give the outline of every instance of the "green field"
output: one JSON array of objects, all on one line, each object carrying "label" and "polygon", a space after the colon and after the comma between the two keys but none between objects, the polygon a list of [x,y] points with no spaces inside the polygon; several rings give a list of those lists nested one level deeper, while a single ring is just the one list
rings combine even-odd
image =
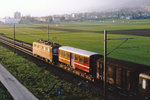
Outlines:
[{"label": "green field", "polygon": [[[104,38],[103,32],[100,31],[106,30],[110,31],[109,33],[108,31],[108,38],[135,38],[130,40],[129,40],[125,43],[119,48],[117,49],[109,55],[107,56],[111,57],[124,60],[138,63],[148,65],[150,65],[150,37],[148,37],[132,35],[132,32],[125,34],[111,34],[111,30],[112,31],[116,31],[117,32],[123,30],[121,31],[128,30],[133,30],[137,32],[137,34],[150,34],[149,32],[143,32],[138,30],[150,30],[150,20],[146,19],[147,20],[115,20],[114,24],[112,20],[106,20],[94,22],[79,22],[51,24],[50,25],[50,41],[52,41],[58,43],[62,45],[66,45],[91,51],[97,52],[101,54],[103,54],[103,36]],[[16,25],[16,39],[22,40],[26,42],[32,43],[34,41],[41,39],[47,40],[47,24],[20,24]],[[6,36],[13,37],[13,25],[0,25],[0,33],[4,33]],[[108,43],[108,52],[109,52],[114,48],[124,41],[125,40],[109,40]]]},{"label": "green field", "polygon": [[[11,51],[6,49],[1,46],[0,47],[0,63],[3,64],[6,69],[13,75],[30,91],[40,100],[102,100],[99,91],[98,93],[94,93],[89,90],[86,88],[75,85],[79,83],[74,84],[65,80],[63,80],[60,76],[55,74],[54,71],[50,70],[46,70],[45,66],[38,66],[32,62],[19,56]],[[1,88],[2,86],[0,83],[0,100],[12,100],[4,88],[5,87]],[[57,93],[57,89],[60,88],[61,88],[62,93],[59,96]],[[76,79],[75,76],[72,80],[73,83]]]},{"label": "green field", "polygon": [[7,90],[0,81],[0,100],[13,100],[11,96]]}]

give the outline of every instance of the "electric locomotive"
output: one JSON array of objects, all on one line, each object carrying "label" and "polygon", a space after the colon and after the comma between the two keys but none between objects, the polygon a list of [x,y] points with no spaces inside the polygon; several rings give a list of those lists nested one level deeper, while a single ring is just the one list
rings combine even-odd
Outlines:
[{"label": "electric locomotive", "polygon": [[[33,42],[33,55],[40,58],[45,60],[45,61],[59,65],[59,64],[63,64],[67,68],[73,70],[79,70],[79,74],[80,76],[80,72],[86,73],[83,75],[90,75],[96,80],[103,82],[104,80],[103,72],[104,67],[103,60],[103,56],[97,53],[89,51],[76,48],[67,46],[62,46],[58,44],[46,41],[45,41],[39,40],[41,41]],[[147,84],[142,86],[147,89],[149,89],[145,87],[149,87],[149,81],[141,81],[141,78],[145,78],[145,75],[140,73],[145,73],[145,71],[150,70],[150,66],[143,65],[125,61],[120,60],[111,58],[108,58],[107,61],[107,65],[106,72],[107,70],[106,78],[107,80],[106,81],[109,86],[112,86],[121,89],[125,91],[130,91],[136,93],[140,92],[139,91],[139,84]],[[146,78],[150,80],[150,79],[146,77]],[[140,82],[139,80],[140,77]]]}]

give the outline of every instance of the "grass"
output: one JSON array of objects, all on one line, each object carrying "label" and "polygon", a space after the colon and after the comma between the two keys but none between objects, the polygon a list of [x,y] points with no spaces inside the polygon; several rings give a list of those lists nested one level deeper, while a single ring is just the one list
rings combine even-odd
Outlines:
[{"label": "grass", "polygon": [[[53,28],[62,29],[74,29],[78,30],[95,31],[102,31],[105,29],[112,31],[111,30],[125,30],[146,29],[150,29],[150,19],[145,19],[147,20],[115,20],[114,24],[112,20],[108,20],[93,22],[82,22],[66,23],[50,24],[50,41],[52,41],[58,43],[62,45],[66,45],[91,51],[97,52],[98,53],[103,54],[103,33],[87,32],[76,32],[57,30],[53,30]],[[114,34],[109,34],[108,32],[108,38],[129,38],[131,37],[135,39],[129,40],[125,43],[119,48],[117,49],[109,55],[107,56],[111,57],[124,60],[142,64],[149,65],[150,65],[150,37],[145,37],[132,35]],[[16,39],[22,40],[26,42],[32,43],[34,41],[41,39],[47,40],[47,25],[45,24],[19,24],[17,25],[16,26]],[[0,33],[4,33],[6,36],[13,37],[13,25],[0,25]],[[112,41],[108,41],[108,52],[109,52],[114,48],[124,41],[125,40],[110,40]],[[141,34],[143,33],[138,33]]]},{"label": "grass", "polygon": [[103,20],[94,22],[81,22],[67,23],[53,24],[52,27],[59,28],[74,29],[88,30],[95,31],[104,31],[102,30],[106,29],[110,31],[115,30],[127,30],[142,29],[150,29],[150,19],[147,19],[143,20],[114,20],[115,21],[113,24],[113,20]]},{"label": "grass", "polygon": [[2,85],[4,84],[0,83],[0,100],[13,100],[11,96],[4,86]]},{"label": "grass", "polygon": [[[67,82],[66,81],[61,79],[53,73],[50,71],[48,71],[43,68],[37,66],[33,63],[23,58],[4,48],[0,46],[0,63],[1,63],[26,87],[40,100],[98,100],[101,98],[96,94],[92,94],[91,91],[88,90],[83,88],[80,88],[76,86],[71,83]],[[61,95],[57,95],[57,89],[59,88],[62,87],[62,93]]]}]

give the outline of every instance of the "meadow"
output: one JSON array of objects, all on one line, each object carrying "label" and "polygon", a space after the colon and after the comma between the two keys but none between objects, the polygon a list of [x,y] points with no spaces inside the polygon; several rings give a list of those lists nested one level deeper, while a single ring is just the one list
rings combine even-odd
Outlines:
[{"label": "meadow", "polygon": [[[45,66],[38,66],[32,62],[28,60],[23,58],[9,50],[0,46],[0,63],[3,64],[6,69],[14,76],[34,95],[40,100],[101,100],[102,96],[100,98],[100,94],[98,93],[93,93],[89,90],[83,87],[81,87],[77,85],[62,79],[61,77],[56,75],[52,70],[46,70]],[[2,86],[0,83],[0,100],[12,100],[11,96],[6,91],[4,88],[5,87],[1,88]],[[61,93],[60,96],[57,92],[57,91],[60,87],[61,89]],[[77,78],[75,78],[71,80],[73,81]]]},{"label": "meadow", "polygon": [[[109,53],[108,57],[111,57],[124,60],[142,64],[149,65],[150,65],[150,37],[146,36],[132,35],[132,32],[128,33],[129,32],[125,32],[128,34],[121,33],[122,31],[134,30],[137,34],[146,34],[143,32],[138,30],[150,30],[150,22],[149,18],[144,20],[105,20],[93,22],[75,22],[61,23],[53,24],[55,23],[50,24],[50,33],[49,38],[50,36],[50,41],[58,43],[62,45],[65,45],[74,47],[91,51],[103,54],[103,50],[104,38],[103,31],[106,30],[108,31],[108,37],[109,39],[116,38],[135,38],[129,40],[123,44],[118,48],[110,54]],[[48,32],[47,28],[48,24],[17,24],[16,27],[16,39],[31,43],[40,39],[48,40],[47,34]],[[0,33],[4,33],[6,36],[13,37],[13,25],[0,25]],[[108,53],[120,44],[125,40],[109,40],[108,43]],[[115,34],[115,32],[121,32],[119,33],[121,34]],[[112,31],[115,31],[114,34],[111,34]],[[147,34],[150,34],[150,33],[147,32]]]},{"label": "meadow", "polygon": [[11,96],[7,90],[0,81],[0,100],[13,100]]}]

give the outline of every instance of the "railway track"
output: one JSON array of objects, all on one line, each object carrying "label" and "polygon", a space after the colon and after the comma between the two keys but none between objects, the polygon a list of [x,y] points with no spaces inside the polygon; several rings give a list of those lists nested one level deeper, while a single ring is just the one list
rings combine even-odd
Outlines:
[{"label": "railway track", "polygon": [[15,39],[15,43],[14,43],[14,39],[7,37],[3,35],[0,35],[0,39],[1,39],[10,43],[13,44],[15,44],[16,47],[16,45],[21,47],[30,51],[32,51],[32,44],[22,41],[18,40]]},{"label": "railway track", "polygon": [[16,49],[31,56],[44,61],[45,62],[46,62],[52,65],[53,66],[58,67],[72,73],[77,75],[89,81],[95,82],[94,81],[94,79],[91,75],[87,74],[84,72],[77,70],[75,70],[72,68],[60,63],[56,65],[50,62],[49,62],[44,58],[38,56],[34,56],[32,53],[32,44],[24,42],[25,41],[15,40],[15,41],[14,43],[14,39],[7,37],[3,35],[0,35],[0,42],[4,44],[13,48],[14,48],[14,52]]},{"label": "railway track", "polygon": [[[32,53],[32,44],[17,40],[16,39],[14,43],[14,40],[11,38],[7,37],[3,35],[0,35],[0,43],[1,43],[8,46],[12,48],[15,48],[14,51],[15,49],[24,53],[34,58],[46,63],[51,64],[52,67],[57,67],[69,72],[72,74],[76,74],[74,75],[78,76],[86,81],[89,81],[90,85],[92,83],[93,85],[92,88],[91,88],[94,92],[95,90],[99,89],[102,90],[103,83],[100,83],[100,82],[96,80],[96,82],[93,81],[95,81],[93,77],[84,73],[85,72],[79,72],[78,70],[74,70],[67,66],[62,64],[56,65],[52,64],[54,63],[47,62],[44,58],[40,57],[35,57]],[[113,93],[114,89],[116,91],[119,91],[113,88],[112,89],[111,87],[107,89]],[[122,91],[120,92],[119,90],[120,94],[122,95],[122,92],[123,94],[123,95],[127,96],[128,94],[129,93],[123,93]],[[94,88],[96,89],[92,89],[93,88]],[[99,90],[98,92],[100,92]],[[102,91],[101,92],[102,94]]]},{"label": "railway track", "polygon": [[[16,41],[14,45],[14,41],[11,39],[6,37],[0,36],[0,42],[15,49],[19,50],[23,52],[32,56],[32,50],[30,49],[25,49],[29,46],[24,46],[27,44],[23,45],[17,41],[17,43]],[[22,45],[22,46],[21,47],[21,45]]]}]

